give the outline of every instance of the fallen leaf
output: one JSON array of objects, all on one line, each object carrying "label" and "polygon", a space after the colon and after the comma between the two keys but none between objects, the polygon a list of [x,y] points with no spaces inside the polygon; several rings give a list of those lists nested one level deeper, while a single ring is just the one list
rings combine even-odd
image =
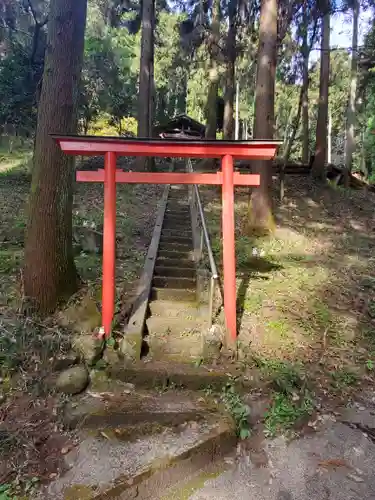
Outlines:
[{"label": "fallen leaf", "polygon": [[347,462],[345,459],[335,458],[331,459],[329,459],[320,461],[318,464],[320,467],[329,468],[341,467],[345,467],[349,469],[353,469],[352,468]]},{"label": "fallen leaf", "polygon": [[66,446],[61,449],[61,453],[62,455],[66,455],[73,447],[72,445],[68,445]]},{"label": "fallen leaf", "polygon": [[364,482],[364,479],[359,476],[358,476],[354,474],[349,474],[351,473],[347,474],[347,477],[352,480],[358,483]]},{"label": "fallen leaf", "polygon": [[109,440],[111,439],[110,436],[103,431],[100,431],[100,433],[105,439]]}]

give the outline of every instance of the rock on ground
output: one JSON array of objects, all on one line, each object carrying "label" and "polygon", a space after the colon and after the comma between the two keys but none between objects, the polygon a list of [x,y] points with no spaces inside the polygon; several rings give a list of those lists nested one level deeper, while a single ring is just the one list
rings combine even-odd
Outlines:
[{"label": "rock on ground", "polygon": [[104,342],[100,339],[91,334],[81,334],[75,338],[73,345],[74,349],[77,351],[88,366],[92,366],[101,358],[104,347]]},{"label": "rock on ground", "polygon": [[89,382],[89,375],[87,370],[85,366],[81,365],[77,365],[67,369],[61,372],[58,377],[56,381],[56,389],[61,392],[71,395],[77,394],[83,391],[87,386]]}]

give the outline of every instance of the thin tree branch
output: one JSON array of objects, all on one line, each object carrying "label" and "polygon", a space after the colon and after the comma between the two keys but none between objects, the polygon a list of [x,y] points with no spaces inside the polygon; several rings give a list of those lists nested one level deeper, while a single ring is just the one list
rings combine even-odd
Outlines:
[{"label": "thin tree branch", "polygon": [[34,21],[36,25],[37,26],[41,28],[42,27],[48,22],[48,14],[43,21],[39,21],[37,15],[37,13],[32,4],[32,0],[27,0],[28,2],[29,7],[33,17]]},{"label": "thin tree branch", "polygon": [[35,24],[38,25],[39,23],[38,19],[37,18],[37,14],[32,4],[32,2],[31,0],[27,0],[28,2],[29,7],[31,12],[34,19]]}]

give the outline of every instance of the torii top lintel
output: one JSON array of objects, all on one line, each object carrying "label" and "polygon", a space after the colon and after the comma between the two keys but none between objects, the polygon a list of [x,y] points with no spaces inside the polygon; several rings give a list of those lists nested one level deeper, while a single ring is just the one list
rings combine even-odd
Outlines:
[{"label": "torii top lintel", "polygon": [[52,135],[64,153],[76,155],[103,155],[108,152],[113,152],[118,155],[131,156],[179,157],[202,158],[220,158],[226,155],[231,156],[235,159],[253,159],[268,160],[273,158],[280,141],[266,140],[236,141],[212,140],[199,140],[195,141],[155,139],[144,139],[140,138],[134,139],[115,137],[81,136],[68,136]]}]

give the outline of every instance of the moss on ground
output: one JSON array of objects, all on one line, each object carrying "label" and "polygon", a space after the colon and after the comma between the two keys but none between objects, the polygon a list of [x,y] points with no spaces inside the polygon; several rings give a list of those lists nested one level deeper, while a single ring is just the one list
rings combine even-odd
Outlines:
[{"label": "moss on ground", "polygon": [[[375,238],[369,228],[373,227],[375,197],[372,193],[336,191],[329,187],[318,187],[309,179],[288,179],[288,190],[284,202],[276,207],[277,229],[272,237],[250,237],[246,234],[248,193],[246,189],[238,188],[235,196],[238,318],[241,345],[246,347],[249,364],[255,357],[309,365],[311,374],[347,371],[356,373],[358,378],[373,376],[372,364],[375,351],[375,303],[373,298],[375,287],[375,260],[373,256]],[[201,190],[217,262],[221,264],[221,199],[215,189],[207,187]],[[342,385],[348,386],[348,377]],[[328,386],[331,378],[328,374]]]}]

